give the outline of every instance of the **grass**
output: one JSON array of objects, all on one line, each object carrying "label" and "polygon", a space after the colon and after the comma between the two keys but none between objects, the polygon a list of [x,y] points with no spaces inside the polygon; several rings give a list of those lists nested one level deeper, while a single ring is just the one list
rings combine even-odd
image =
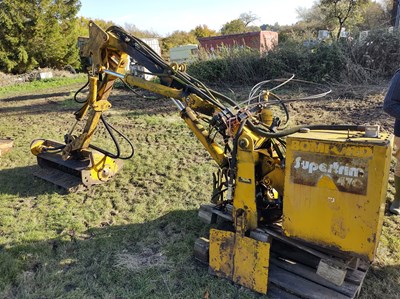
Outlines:
[{"label": "grass", "polygon": [[[56,187],[32,176],[36,164],[35,157],[29,153],[30,141],[38,137],[60,140],[74,122],[72,112],[80,106],[70,98],[75,86],[70,85],[59,90],[52,88],[25,95],[9,96],[0,100],[0,137],[13,137],[15,146],[12,151],[0,158],[0,298],[204,298],[207,293],[213,298],[261,298],[257,294],[210,275],[205,267],[195,261],[192,254],[195,239],[200,236],[206,236],[209,228],[198,219],[197,210],[200,204],[209,202],[211,191],[211,174],[216,168],[205,151],[180,119],[174,105],[168,100],[145,100],[133,97],[123,91],[115,91],[111,98],[113,109],[106,113],[108,121],[121,130],[136,144],[136,155],[125,163],[124,168],[109,184],[94,187],[85,193],[64,194]],[[386,216],[377,264],[367,277],[362,294],[362,298],[398,298],[400,272],[399,233],[400,219]],[[95,143],[112,148],[111,142],[105,138],[104,128],[100,128]]]},{"label": "grass", "polygon": [[30,82],[17,84],[6,86],[0,88],[0,97],[8,96],[19,93],[23,93],[37,91],[42,91],[48,89],[55,88],[75,83],[83,83],[87,80],[87,76],[83,74],[80,74],[73,77],[59,77],[41,80],[37,80]]}]

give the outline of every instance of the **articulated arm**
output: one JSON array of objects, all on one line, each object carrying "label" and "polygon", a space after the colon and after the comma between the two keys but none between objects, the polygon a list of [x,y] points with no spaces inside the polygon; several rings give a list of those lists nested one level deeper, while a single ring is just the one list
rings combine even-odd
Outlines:
[{"label": "articulated arm", "polygon": [[[267,97],[259,96],[260,102],[241,108],[229,98],[207,87],[198,80],[179,70],[179,66],[170,66],[141,40],[131,36],[118,27],[111,27],[105,32],[91,21],[89,29],[90,35],[81,48],[81,56],[89,58],[91,67],[89,73],[89,92],[86,102],[75,114],[77,122],[87,118],[85,127],[80,134],[74,134],[74,128],[66,135],[65,145],[62,149],[62,159],[67,160],[73,158],[88,157],[84,153],[92,155],[92,151],[88,151],[89,147],[104,155],[91,163],[98,165],[96,174],[91,175],[107,181],[113,173],[113,161],[107,163],[106,158],[119,159],[119,149],[116,156],[90,144],[99,122],[103,122],[109,132],[109,126],[101,115],[112,106],[108,99],[115,80],[119,79],[131,86],[138,87],[173,99],[181,112],[181,116],[221,169],[215,177],[213,201],[217,203],[234,203],[233,218],[244,231],[257,228],[257,222],[263,219],[262,214],[264,210],[280,208],[280,204],[273,192],[274,188],[282,195],[283,187],[283,172],[280,166],[283,155],[279,151],[280,145],[266,134],[273,134],[274,120],[268,106]],[[129,56],[158,78],[159,83],[148,81],[129,74],[124,75]],[[50,151],[41,142],[31,150],[36,154]],[[257,122],[264,127],[264,131],[258,129],[253,122]]]},{"label": "articulated arm", "polygon": [[[220,167],[226,166],[228,161],[223,148],[213,140],[198,118],[198,113],[210,117],[219,112],[224,108],[216,92],[210,90],[196,80],[165,63],[157,54],[142,41],[131,36],[118,27],[111,27],[106,33],[93,22],[89,25],[90,36],[82,47],[82,56],[90,57],[92,67],[89,81],[90,85],[90,91],[86,102],[80,110],[75,113],[77,120],[82,120],[88,113],[88,120],[82,133],[76,137],[70,132],[67,138],[67,144],[63,151],[63,156],[65,160],[75,151],[84,150],[88,148],[96,128],[101,118],[102,113],[111,107],[111,103],[107,100],[112,89],[114,81],[119,78],[132,86],[139,87],[176,100],[181,101],[181,115],[187,124]],[[132,75],[124,75],[127,62],[128,54],[141,65],[145,66],[149,71],[159,77],[160,83],[151,82]],[[222,100],[228,100],[224,96]]]}]

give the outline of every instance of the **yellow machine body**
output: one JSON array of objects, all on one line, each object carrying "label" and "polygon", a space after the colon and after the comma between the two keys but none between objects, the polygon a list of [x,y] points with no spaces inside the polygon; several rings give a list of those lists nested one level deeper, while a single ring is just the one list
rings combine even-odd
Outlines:
[{"label": "yellow machine body", "polygon": [[354,132],[322,131],[314,131],[307,133],[297,133],[288,137],[287,142],[284,198],[283,213],[283,227],[286,235],[312,243],[350,253],[362,258],[372,261],[375,255],[383,220],[388,177],[391,155],[392,138],[382,133],[380,138],[364,138]]}]

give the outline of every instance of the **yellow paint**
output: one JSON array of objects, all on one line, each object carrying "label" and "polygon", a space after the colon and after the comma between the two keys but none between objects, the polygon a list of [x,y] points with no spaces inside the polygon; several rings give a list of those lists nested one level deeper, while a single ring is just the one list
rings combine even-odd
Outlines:
[{"label": "yellow paint", "polygon": [[250,229],[256,229],[258,225],[256,200],[255,197],[255,165],[259,158],[259,154],[254,151],[254,140],[251,135],[244,132],[239,139],[239,144],[246,144],[246,147],[238,146],[237,157],[237,164],[236,183],[233,201],[233,213],[234,221],[236,221],[237,215],[236,216],[238,210],[243,210],[245,213],[245,230]]},{"label": "yellow paint", "polygon": [[[364,138],[357,136],[355,132],[327,132],[319,131],[314,133],[298,133],[287,138],[287,147],[283,212],[284,217],[283,226],[286,235],[301,239],[313,243],[337,248],[343,251],[348,251],[372,261],[376,253],[376,249],[381,231],[391,155],[391,138],[384,134],[379,138]],[[302,178],[296,178],[293,170],[296,165],[305,168],[301,170]],[[315,184],[303,183],[309,176],[314,176]],[[335,169],[340,175],[334,173],[331,169]],[[328,161],[323,163],[318,161]]]},{"label": "yellow paint", "polygon": [[263,108],[260,114],[261,120],[261,121],[268,126],[271,126],[273,121],[273,113],[271,109]]},{"label": "yellow paint", "polygon": [[266,295],[267,289],[269,262],[269,258],[270,244],[252,239],[233,232],[211,229],[210,232],[210,258],[209,265],[216,275],[222,277],[229,279],[241,285]]},{"label": "yellow paint", "polygon": [[87,185],[100,184],[109,180],[120,170],[120,166],[116,162],[115,160],[99,152],[91,151],[89,155],[91,161],[91,165],[89,168],[82,171],[82,176],[83,184]]},{"label": "yellow paint", "polygon": [[325,175],[318,181],[317,186],[319,188],[334,190],[338,190],[338,189],[335,184],[329,176]]},{"label": "yellow paint", "polygon": [[43,139],[36,139],[38,140],[33,140],[30,146],[31,150],[31,153],[36,156],[42,153],[44,146],[45,140]]},{"label": "yellow paint", "polygon": [[125,80],[128,84],[151,91],[164,96],[169,97],[180,100],[183,96],[182,94],[182,90],[180,90],[162,85],[158,83],[147,81],[138,77],[131,75],[126,75]]}]

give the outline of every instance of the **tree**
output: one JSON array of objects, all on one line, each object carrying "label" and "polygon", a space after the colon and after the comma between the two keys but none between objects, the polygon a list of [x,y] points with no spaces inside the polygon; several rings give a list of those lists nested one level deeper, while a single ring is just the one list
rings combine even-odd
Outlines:
[{"label": "tree", "polygon": [[222,35],[235,34],[249,32],[259,31],[261,30],[259,26],[246,26],[245,22],[240,19],[236,19],[229,22],[225,23],[221,29],[221,33]]},{"label": "tree", "polygon": [[339,39],[343,28],[348,25],[352,26],[352,25],[360,22],[361,12],[361,8],[366,4],[368,4],[369,0],[320,0],[319,6],[323,15],[326,18],[324,23],[328,23],[335,19],[336,23],[334,30],[337,31],[336,38]]},{"label": "tree", "polygon": [[79,17],[77,21],[78,25],[78,30],[77,28],[78,34],[78,36],[85,36],[83,37],[89,36],[89,23],[91,20],[104,30],[108,29],[109,27],[117,25],[114,22],[101,19],[95,19],[87,18],[82,16],[80,17]]},{"label": "tree", "polygon": [[241,33],[245,32],[245,28],[246,28],[245,24],[242,20],[238,19],[236,19],[229,22],[225,23],[221,29],[221,34],[224,35],[232,34]]},{"label": "tree", "polygon": [[302,26],[312,29],[312,28],[316,31],[322,29],[327,29],[329,26],[329,21],[327,25],[327,21],[322,12],[319,4],[315,2],[312,6],[311,8],[307,8],[301,7],[296,8],[297,16],[299,20],[298,24],[299,23],[306,23]]},{"label": "tree", "polygon": [[262,30],[266,30],[270,31],[279,32],[281,28],[281,27],[278,22],[274,23],[273,25],[269,24],[264,24],[260,26],[261,31]]},{"label": "tree", "polygon": [[37,66],[44,67],[61,67],[69,64],[75,67],[79,65],[79,61],[77,43],[77,22],[76,15],[80,6],[79,0],[38,0],[34,1],[24,0],[18,1],[8,0],[0,1],[0,70],[7,72],[21,73],[31,69]]},{"label": "tree", "polygon": [[123,26],[126,31],[132,35],[137,37],[140,38],[156,38],[160,35],[155,32],[146,30],[140,30],[140,29],[136,27],[136,25],[128,23],[125,23],[124,26]]},{"label": "tree", "polygon": [[198,38],[214,36],[218,35],[216,31],[211,29],[206,25],[204,24],[205,25],[200,25],[196,26],[192,31],[191,29],[191,33]]},{"label": "tree", "polygon": [[378,28],[382,26],[383,24],[386,28],[390,23],[390,16],[388,19],[383,7],[378,3],[376,2],[371,2],[361,8],[361,13],[363,22],[361,22],[358,26],[360,30],[369,30]]},{"label": "tree", "polygon": [[257,20],[259,20],[259,17],[255,14],[250,11],[245,13],[240,14],[239,19],[245,24],[245,28],[246,27],[251,23]]}]

